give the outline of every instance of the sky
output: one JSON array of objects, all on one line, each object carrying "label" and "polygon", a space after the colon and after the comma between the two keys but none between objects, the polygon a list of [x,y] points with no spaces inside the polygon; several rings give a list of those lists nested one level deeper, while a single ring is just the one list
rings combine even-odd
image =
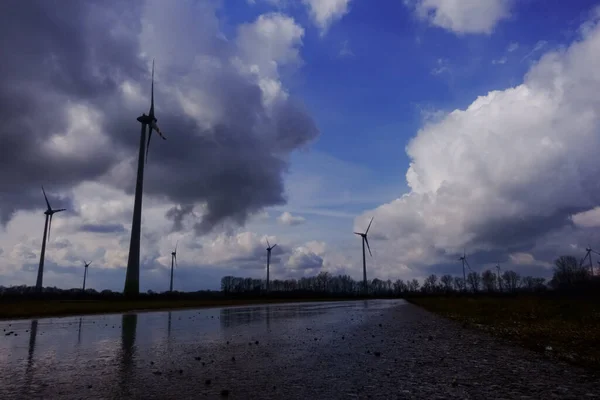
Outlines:
[{"label": "sky", "polygon": [[600,164],[596,159],[600,151],[600,2],[547,0],[377,0],[137,0],[133,1],[7,0],[0,2],[0,47],[4,55],[0,74],[0,285],[35,285],[44,225],[43,184],[53,208],[68,209],[54,216],[46,254],[44,286],[81,287],[84,261],[91,261],[86,286],[122,291],[129,244],[140,129],[136,118],[149,109],[151,61],[155,59],[155,108],[164,141],[153,135],[145,174],[142,225],[140,290],[167,291],[172,250],[178,245],[174,285],[177,290],[218,289],[223,275],[265,278],[266,241],[279,244],[272,252],[272,279],[309,277],[322,271],[362,278],[361,239],[352,232],[364,230],[373,216],[369,237],[373,256],[366,259],[369,279],[422,279],[431,274],[463,274],[458,258],[465,250],[472,269],[481,271],[499,264],[523,275],[550,276],[554,258],[566,254],[583,257],[587,245],[600,248]]}]

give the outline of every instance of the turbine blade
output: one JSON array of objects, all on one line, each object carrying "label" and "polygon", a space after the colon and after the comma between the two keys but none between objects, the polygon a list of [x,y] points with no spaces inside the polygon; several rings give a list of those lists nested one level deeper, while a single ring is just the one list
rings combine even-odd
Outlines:
[{"label": "turbine blade", "polygon": [[268,238],[266,238],[267,243],[269,248],[271,248],[270,244],[268,240]]},{"label": "turbine blade", "polygon": [[368,232],[373,221],[373,218],[375,217],[372,217],[367,229],[365,232],[365,235],[369,233]]},{"label": "turbine blade", "polygon": [[51,225],[53,216],[54,215],[50,214],[49,219],[48,235],[47,242],[51,241],[50,240]]},{"label": "turbine blade", "polygon": [[47,197],[44,189],[42,185],[42,190],[44,195],[46,204],[47,204],[48,210],[51,210],[51,207]]},{"label": "turbine blade", "polygon": [[152,69],[151,88],[151,104],[150,108],[149,115],[153,120],[154,118],[154,58],[153,60]]},{"label": "turbine blade", "polygon": [[600,253],[594,250],[591,250],[591,252],[596,253],[594,254],[600,255]]},{"label": "turbine blade", "polygon": [[176,255],[178,244],[178,240],[177,240],[175,248],[175,253]]},{"label": "turbine blade", "polygon": [[364,236],[364,239],[367,245],[368,250],[371,257],[372,257],[372,255],[369,244],[368,240],[366,236]]},{"label": "turbine blade", "polygon": [[63,208],[64,209],[51,210],[55,213],[61,212],[67,210]]},{"label": "turbine blade", "polygon": [[470,266],[470,264],[469,264],[467,259],[465,257],[465,263],[470,271],[473,272]]},{"label": "turbine blade", "polygon": [[92,261],[91,261],[86,265],[89,267],[91,265]]},{"label": "turbine blade", "polygon": [[278,244],[274,244],[271,248],[272,249],[274,249],[277,245]]},{"label": "turbine blade", "polygon": [[360,236],[364,235],[362,233],[355,232],[353,233]]},{"label": "turbine blade", "polygon": [[153,129],[151,125],[149,127],[149,133],[147,141],[146,154],[145,161],[147,165],[148,159],[148,155],[151,138],[152,133]]},{"label": "turbine blade", "polygon": [[174,257],[175,265],[175,267],[178,267],[176,254]]}]

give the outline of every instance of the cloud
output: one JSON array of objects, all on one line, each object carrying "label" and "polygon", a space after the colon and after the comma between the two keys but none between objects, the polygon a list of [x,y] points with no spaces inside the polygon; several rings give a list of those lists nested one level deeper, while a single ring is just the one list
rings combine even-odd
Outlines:
[{"label": "cloud", "polygon": [[84,232],[97,233],[121,233],[126,231],[122,224],[85,224],[80,227],[80,231]]},{"label": "cloud", "polygon": [[420,20],[426,20],[432,25],[443,28],[457,34],[491,34],[497,24],[502,20],[510,17],[513,0],[462,1],[453,0],[404,0],[405,5],[411,8]]},{"label": "cloud", "polygon": [[319,134],[315,124],[303,106],[285,90],[279,75],[279,68],[301,64],[300,51],[303,30],[292,18],[276,13],[259,16],[255,21],[241,26],[234,37],[228,38],[219,30],[218,1],[179,1],[173,4],[155,0],[131,3],[115,2],[67,2],[58,8],[51,2],[40,0],[26,3],[7,1],[0,33],[13,39],[2,42],[1,49],[7,60],[1,65],[0,106],[2,152],[0,158],[0,181],[4,190],[0,199],[0,223],[5,225],[17,211],[39,209],[43,202],[38,191],[41,184],[51,185],[54,192],[65,193],[85,181],[98,181],[127,194],[133,194],[140,126],[134,119],[148,108],[150,58],[156,58],[156,108],[160,126],[169,139],[165,142],[152,140],[144,183],[145,201],[155,197],[185,210],[192,204],[203,207],[202,219],[194,224],[198,234],[205,234],[226,223],[243,225],[249,216],[266,207],[285,203],[283,177],[288,168],[290,152],[309,144]]},{"label": "cloud", "polygon": [[323,258],[315,253],[315,252],[308,247],[304,246],[301,246],[294,249],[286,264],[286,267],[292,274],[299,273],[304,276],[314,275],[316,271],[320,270],[323,265]]},{"label": "cloud", "polygon": [[519,43],[517,42],[511,42],[507,48],[507,52],[511,53],[512,52],[516,51],[519,47]]},{"label": "cloud", "polygon": [[306,220],[304,217],[300,216],[294,216],[290,213],[286,211],[287,212],[283,212],[278,218],[278,221],[282,224],[290,226],[293,226],[303,224]]},{"label": "cloud", "polygon": [[595,160],[600,150],[600,117],[597,111],[600,104],[597,94],[600,89],[600,76],[593,67],[599,60],[600,28],[595,18],[593,29],[586,30],[582,37],[567,48],[546,53],[527,73],[522,84],[500,91],[493,91],[476,99],[465,109],[456,109],[440,120],[426,123],[405,148],[412,162],[405,176],[411,192],[355,219],[355,228],[360,230],[374,213],[377,224],[372,230],[384,232],[388,238],[384,256],[387,261],[420,266],[450,261],[466,247],[469,253],[480,253],[482,261],[504,254],[543,250],[534,256],[543,262],[550,261],[562,251],[573,251],[565,246],[554,248],[543,243],[580,243],[587,234],[578,234],[574,224],[582,225],[582,219],[592,218],[582,212],[594,209],[600,201],[599,165]]},{"label": "cloud", "polygon": [[333,22],[340,20],[343,16],[349,12],[349,5],[352,0],[301,0],[307,6],[310,16],[313,21],[319,28],[321,32],[321,35],[325,35]]}]

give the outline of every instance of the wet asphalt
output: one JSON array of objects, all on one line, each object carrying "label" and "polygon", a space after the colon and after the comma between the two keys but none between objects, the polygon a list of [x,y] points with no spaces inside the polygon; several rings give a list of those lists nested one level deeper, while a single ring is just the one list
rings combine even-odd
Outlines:
[{"label": "wet asphalt", "polygon": [[0,399],[202,399],[559,399],[600,399],[600,375],[556,361],[480,333],[466,330],[455,323],[440,318],[401,300],[370,300],[349,302],[303,303],[114,315],[55,318],[0,322]]}]

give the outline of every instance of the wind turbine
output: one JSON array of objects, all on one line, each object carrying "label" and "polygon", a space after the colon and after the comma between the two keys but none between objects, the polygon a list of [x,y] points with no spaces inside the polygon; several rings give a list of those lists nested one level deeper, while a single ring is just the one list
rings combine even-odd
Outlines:
[{"label": "wind turbine", "polygon": [[502,289],[502,285],[501,274],[500,263],[496,264],[497,274],[498,289],[501,293]]},{"label": "wind turbine", "polygon": [[47,240],[49,240],[52,220],[54,214],[60,212],[67,210],[65,209],[52,209],[49,202],[44,189],[42,185],[42,189],[47,206],[47,210],[43,213],[46,215],[45,220],[45,224],[41,251],[37,277],[36,284],[36,291],[41,292],[42,288],[45,252]]},{"label": "wind turbine", "polygon": [[91,263],[91,260],[89,263],[84,260],[84,269],[85,267],[84,273],[83,286],[82,290],[85,294],[86,280],[88,268]]},{"label": "wind turbine", "polygon": [[467,285],[465,265],[472,271],[466,257],[466,251],[464,248],[463,252],[463,256],[460,257],[459,260],[462,261],[463,279],[463,287],[466,292]]},{"label": "wind turbine", "polygon": [[364,294],[368,294],[368,288],[366,270],[366,263],[365,242],[372,258],[372,255],[368,241],[367,235],[374,218],[373,216],[365,232],[364,233],[354,232],[354,234],[361,236],[362,240],[362,245],[363,267],[363,286]]},{"label": "wind turbine", "polygon": [[171,264],[170,283],[170,292],[173,292],[173,277],[174,265],[177,265],[177,261],[176,256],[177,256],[177,252],[178,240],[176,243],[175,249],[171,254],[172,260]]},{"label": "wind turbine", "polygon": [[271,252],[277,245],[276,243],[275,245],[271,246],[268,240],[269,239],[266,239],[268,246],[266,250],[267,250],[267,273],[266,288],[267,292],[269,292],[270,286],[270,264]]},{"label": "wind turbine", "polygon": [[[166,140],[156,124],[157,120],[154,114],[154,95],[153,91],[154,83],[154,62],[153,60],[152,71],[151,96],[151,102],[149,115],[143,114],[136,119],[141,123],[141,133],[138,160],[138,165],[135,194],[133,217],[128,261],[124,289],[124,295],[139,295],[139,272],[140,250],[141,217],[142,207],[143,182],[145,159],[149,147],[151,135],[154,129],[165,140]],[[146,148],[146,128],[149,127],[148,143]]]},{"label": "wind turbine", "polygon": [[596,253],[594,254],[600,255],[597,251],[593,250],[588,244],[588,247],[586,247],[586,253],[585,257],[581,259],[580,264],[581,267],[588,257],[589,259],[590,274],[593,276],[594,272],[592,257],[591,253]]}]

